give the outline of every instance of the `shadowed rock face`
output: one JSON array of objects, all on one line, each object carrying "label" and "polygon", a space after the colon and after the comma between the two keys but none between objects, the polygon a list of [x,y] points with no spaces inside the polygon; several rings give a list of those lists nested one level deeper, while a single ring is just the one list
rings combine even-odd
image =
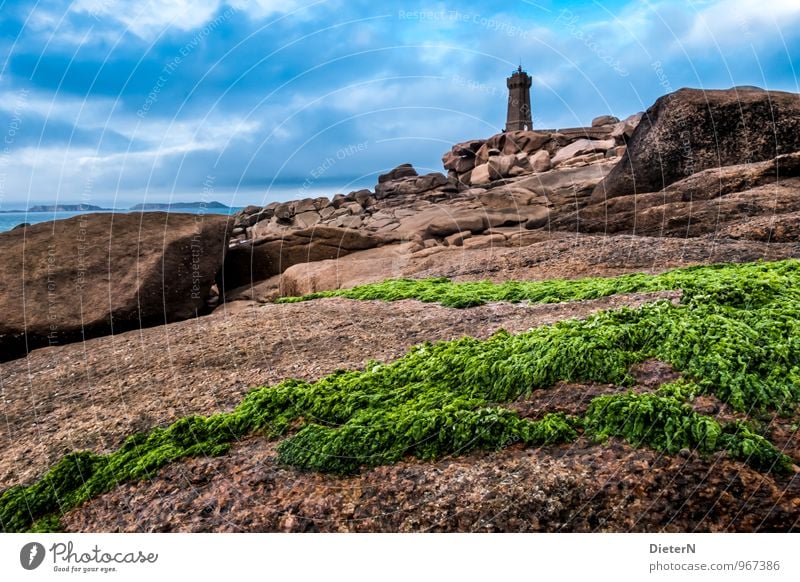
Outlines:
[{"label": "shadowed rock face", "polygon": [[0,361],[18,357],[37,347],[67,343],[87,338],[190,318],[205,310],[216,278],[221,268],[228,241],[227,217],[158,213],[130,214],[93,214],[34,225],[0,234],[0,269],[5,275],[0,281]]},{"label": "shadowed rock face", "polygon": [[694,89],[683,89],[660,98],[646,113],[631,137],[626,152],[617,165],[595,189],[591,199],[595,204],[614,197],[636,193],[657,192],[675,182],[706,169],[774,159],[777,155],[800,151],[800,98],[797,94],[764,91],[756,88],[705,91]]}]

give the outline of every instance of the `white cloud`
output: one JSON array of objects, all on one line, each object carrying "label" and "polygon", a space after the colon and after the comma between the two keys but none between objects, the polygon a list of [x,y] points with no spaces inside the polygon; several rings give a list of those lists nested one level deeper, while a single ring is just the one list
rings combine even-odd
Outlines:
[{"label": "white cloud", "polygon": [[[165,29],[184,31],[195,30],[210,22],[218,12],[224,12],[226,7],[230,10],[243,12],[253,19],[261,19],[277,14],[286,14],[308,6],[319,4],[331,4],[327,2],[315,2],[306,0],[207,0],[76,0],[70,7],[70,11],[80,14],[89,15],[101,22],[105,19],[119,22],[134,34],[147,41],[152,41]],[[43,15],[41,19],[55,21],[52,15]]]},{"label": "white cloud", "polygon": [[796,0],[771,0],[767,3],[762,0],[723,0],[705,5],[697,12],[692,27],[682,40],[684,44],[693,47],[737,46],[757,44],[763,41],[772,41],[777,34],[785,34],[800,23],[800,2]]},{"label": "white cloud", "polygon": [[115,20],[121,23],[133,33],[146,40],[152,40],[166,27],[185,31],[197,28],[209,21],[219,8],[221,4],[220,0],[148,0],[144,2],[140,0],[78,0],[69,7],[71,11],[90,15],[100,20],[104,18]]}]

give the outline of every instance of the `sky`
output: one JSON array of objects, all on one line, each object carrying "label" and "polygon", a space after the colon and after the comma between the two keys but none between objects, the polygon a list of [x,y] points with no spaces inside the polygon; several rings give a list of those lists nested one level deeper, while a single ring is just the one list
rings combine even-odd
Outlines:
[{"label": "sky", "polygon": [[33,0],[0,2],[0,211],[37,205],[85,203],[121,209],[139,202],[218,201],[235,206],[338,193],[375,185],[378,175],[401,163],[412,162],[419,172],[441,171],[441,156],[453,143],[493,135],[504,126],[507,94],[504,80],[520,64],[533,76],[532,103],[534,128],[563,128],[589,124],[594,116],[609,114],[622,118],[647,108],[660,96],[686,86],[713,90],[745,84],[798,93],[798,79],[792,55],[800,55],[800,2],[796,0],[657,0],[574,2],[511,0],[492,2],[317,0]]}]

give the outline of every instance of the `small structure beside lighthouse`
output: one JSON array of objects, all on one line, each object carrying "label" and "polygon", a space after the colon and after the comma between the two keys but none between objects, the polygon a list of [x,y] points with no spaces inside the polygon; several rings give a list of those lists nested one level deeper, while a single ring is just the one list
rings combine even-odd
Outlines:
[{"label": "small structure beside lighthouse", "polygon": [[532,118],[530,96],[530,89],[532,85],[532,78],[524,71],[521,66],[507,79],[507,85],[509,92],[508,100],[507,119],[504,131],[533,130]]}]

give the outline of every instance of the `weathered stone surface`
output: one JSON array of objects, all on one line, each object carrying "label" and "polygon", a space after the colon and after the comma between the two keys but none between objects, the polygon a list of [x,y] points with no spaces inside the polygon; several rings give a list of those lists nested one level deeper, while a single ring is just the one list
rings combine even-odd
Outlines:
[{"label": "weathered stone surface", "polygon": [[637,192],[656,192],[673,183],[702,170],[728,165],[772,159],[777,155],[800,151],[800,100],[796,94],[748,89],[713,91],[682,89],[661,98],[647,111],[630,139],[626,153],[605,180],[598,185],[592,196],[593,203]]},{"label": "weathered stone surface", "polygon": [[495,170],[496,174],[500,177],[508,177],[512,168],[513,168],[518,164],[518,160],[516,156],[512,154],[505,154],[490,158],[488,164],[490,168]]},{"label": "weathered stone surface", "polygon": [[294,204],[294,214],[300,214],[311,211],[315,211],[317,208],[314,199],[310,198],[307,198],[296,201]]},{"label": "weathered stone surface", "polygon": [[[334,258],[359,250],[371,249],[387,241],[384,237],[348,228],[339,228],[328,226],[317,226],[312,228],[299,230],[291,230],[282,235],[273,235],[229,250],[224,267],[224,289],[231,289],[265,280],[284,271],[290,266],[300,263],[317,261]],[[358,219],[360,225],[360,218],[354,216],[342,218]]]},{"label": "weathered stone surface", "polygon": [[287,203],[282,203],[275,207],[274,214],[277,219],[283,221],[290,221],[294,214],[294,202],[285,202]]},{"label": "weathered stone surface", "polygon": [[505,246],[506,238],[503,234],[493,234],[491,235],[484,235],[473,237],[463,241],[462,246],[466,249],[483,249],[502,246]]},{"label": "weathered stone surface", "polygon": [[424,239],[432,237],[442,238],[454,233],[468,231],[475,234],[489,228],[484,209],[437,204],[430,206],[410,217],[402,218],[398,229],[394,232],[395,236],[408,240],[418,237]]},{"label": "weathered stone surface", "polygon": [[447,246],[462,246],[465,240],[473,236],[470,231],[461,231],[448,236],[444,237],[444,241]]},{"label": "weathered stone surface", "polygon": [[480,185],[487,184],[492,181],[492,170],[487,162],[474,168],[471,173],[469,181],[473,185]]},{"label": "weathered stone surface", "polygon": [[350,229],[355,229],[359,228],[362,224],[362,217],[355,215],[351,215],[347,216],[343,216],[337,219],[335,226]]},{"label": "weathered stone surface", "polygon": [[487,141],[476,153],[476,165],[479,165],[488,162],[491,157],[502,155],[502,151],[495,147],[491,147]]},{"label": "weathered stone surface", "polygon": [[406,177],[415,176],[419,175],[410,163],[405,163],[396,167],[388,173],[380,175],[378,179],[378,184]]},{"label": "weathered stone surface", "polygon": [[617,117],[610,115],[603,115],[594,118],[591,123],[591,127],[596,127],[615,124],[620,121]]},{"label": "weathered stone surface", "polygon": [[21,356],[29,349],[58,344],[194,317],[205,309],[220,270],[230,234],[228,218],[213,215],[197,216],[186,214],[148,212],[125,214],[90,214],[68,219],[42,223],[0,234],[0,267],[5,275],[0,281],[0,360]]},{"label": "weathered stone surface", "polygon": [[331,205],[331,201],[328,197],[322,196],[314,199],[314,206],[317,211],[321,210]]},{"label": "weathered stone surface", "polygon": [[[606,159],[606,154],[602,152],[591,153],[585,154],[571,158],[562,162],[558,167],[564,168],[582,166],[602,160]],[[607,151],[613,151],[613,147],[612,150]]]},{"label": "weathered stone surface", "polygon": [[758,241],[774,232],[777,242],[790,242],[795,230],[791,224],[800,208],[800,152],[779,157],[763,162],[708,169],[672,184],[660,192],[621,196],[597,203],[590,204],[577,213],[559,218],[556,222],[556,229],[579,229],[586,232],[626,233],[641,235],[691,237],[719,233],[744,238],[751,236]]},{"label": "weathered stone surface", "polygon": [[545,172],[551,169],[550,154],[545,150],[538,151],[529,158],[529,162],[532,170],[535,172]]},{"label": "weathered stone surface", "polygon": [[353,193],[353,200],[361,206],[365,208],[369,206],[369,202],[372,195],[371,191],[366,189],[362,189]]},{"label": "weathered stone surface", "polygon": [[530,230],[541,228],[545,227],[549,225],[550,211],[547,207],[541,206],[534,211],[527,213],[529,217],[525,224],[525,229]]},{"label": "weathered stone surface", "polygon": [[295,215],[294,220],[295,226],[302,228],[307,228],[312,226],[318,223],[321,219],[320,214],[315,210],[312,210],[304,212]]},{"label": "weathered stone surface", "polygon": [[399,196],[412,196],[426,192],[449,184],[447,179],[442,173],[431,173],[420,176],[418,175],[408,177],[400,178],[377,184],[375,190],[375,197],[380,200],[390,197]]},{"label": "weathered stone surface", "polygon": [[641,112],[630,116],[624,120],[616,124],[611,133],[611,137],[621,144],[627,143],[628,140],[632,137],[633,133],[640,122],[644,114],[645,113]]},{"label": "weathered stone surface", "polygon": [[559,150],[552,158],[551,163],[553,167],[557,166],[561,163],[572,158],[591,153],[600,152],[605,152],[606,150],[615,146],[614,140],[598,140],[580,139]]},{"label": "weathered stone surface", "polygon": [[499,187],[491,190],[482,192],[476,197],[484,207],[494,210],[503,209],[516,209],[533,204],[547,204],[547,198],[541,194],[521,187],[515,184]]}]

